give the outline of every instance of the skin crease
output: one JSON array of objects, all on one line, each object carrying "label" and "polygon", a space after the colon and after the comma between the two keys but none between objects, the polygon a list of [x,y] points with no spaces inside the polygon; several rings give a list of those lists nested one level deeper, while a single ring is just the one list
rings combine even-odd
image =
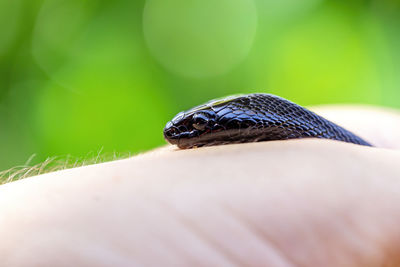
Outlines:
[{"label": "skin crease", "polygon": [[[0,266],[329,266],[400,266],[400,150],[400,114],[393,111],[368,107],[341,107],[314,108],[326,118],[341,124],[379,147],[372,148],[326,140],[309,139],[230,145],[187,150],[181,150],[168,146],[128,159],[51,173],[0,186]],[[378,127],[385,127],[390,134],[379,132]]]}]

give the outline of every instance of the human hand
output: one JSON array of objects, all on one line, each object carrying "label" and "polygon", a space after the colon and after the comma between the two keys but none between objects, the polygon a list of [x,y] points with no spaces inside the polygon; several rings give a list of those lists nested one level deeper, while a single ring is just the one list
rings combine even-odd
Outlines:
[{"label": "human hand", "polygon": [[0,262],[5,266],[261,266],[379,266],[400,264],[400,227],[400,152],[396,150],[400,145],[400,115],[371,108],[342,108],[319,109],[319,113],[351,130],[379,147],[373,148],[326,140],[297,140],[255,143],[182,150],[169,146],[128,159],[63,171],[30,178],[0,187]]}]

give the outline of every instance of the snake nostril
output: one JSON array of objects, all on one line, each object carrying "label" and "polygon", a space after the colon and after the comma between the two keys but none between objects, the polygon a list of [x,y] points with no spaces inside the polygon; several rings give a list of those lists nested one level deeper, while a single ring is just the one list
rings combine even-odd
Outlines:
[{"label": "snake nostril", "polygon": [[174,136],[178,133],[178,129],[175,127],[171,127],[164,130],[164,135],[168,138],[170,138]]},{"label": "snake nostril", "polygon": [[168,130],[164,132],[166,137],[171,137],[172,135],[172,134],[171,130]]}]

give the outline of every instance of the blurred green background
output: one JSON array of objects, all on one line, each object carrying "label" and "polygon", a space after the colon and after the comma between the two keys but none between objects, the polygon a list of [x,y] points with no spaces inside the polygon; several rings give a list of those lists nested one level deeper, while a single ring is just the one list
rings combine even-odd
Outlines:
[{"label": "blurred green background", "polygon": [[277,94],[303,105],[330,103],[361,103],[400,107],[400,0],[169,0],[0,0],[0,170],[23,164],[33,155],[33,164],[49,157],[67,155],[81,157],[94,152],[141,152],[164,144],[162,130],[166,122],[178,112],[216,97],[239,93],[266,92]]}]

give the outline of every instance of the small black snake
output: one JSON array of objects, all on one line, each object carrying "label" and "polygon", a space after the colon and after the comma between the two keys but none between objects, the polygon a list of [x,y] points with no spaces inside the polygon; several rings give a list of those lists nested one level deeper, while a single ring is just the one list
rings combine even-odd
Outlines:
[{"label": "small black snake", "polygon": [[330,139],[367,146],[371,146],[369,143],[347,130],[300,106],[283,98],[269,94],[250,94],[231,97],[220,100],[214,100],[200,106],[195,107],[185,112],[181,112],[168,122],[164,130],[164,137],[170,143],[184,149],[196,147],[226,144],[302,138],[323,138]]}]

